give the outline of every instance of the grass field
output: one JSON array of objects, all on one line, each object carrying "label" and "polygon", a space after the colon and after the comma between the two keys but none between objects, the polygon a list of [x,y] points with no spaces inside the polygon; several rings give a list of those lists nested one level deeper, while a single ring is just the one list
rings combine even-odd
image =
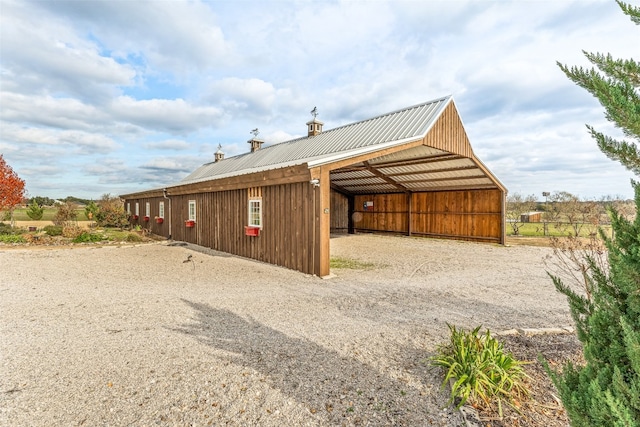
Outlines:
[{"label": "grass field", "polygon": [[[27,208],[19,208],[14,210],[14,221],[32,221],[27,214]],[[51,221],[54,217],[57,209],[53,208],[45,208],[44,210],[42,219],[39,221]],[[84,208],[76,209],[77,215],[77,220],[82,221],[86,220]]]},{"label": "grass field", "polygon": [[[541,237],[545,236],[544,231],[544,223],[524,223],[519,229],[518,235],[525,237]],[[573,231],[569,226],[563,229],[557,227],[555,223],[547,223],[547,236],[552,236],[559,237],[566,236]],[[580,237],[588,237],[590,233],[597,230],[597,229],[590,225],[586,225],[582,227]],[[507,222],[507,236],[514,236],[512,225]],[[611,235],[611,225],[605,225],[601,227],[607,235]]]}]

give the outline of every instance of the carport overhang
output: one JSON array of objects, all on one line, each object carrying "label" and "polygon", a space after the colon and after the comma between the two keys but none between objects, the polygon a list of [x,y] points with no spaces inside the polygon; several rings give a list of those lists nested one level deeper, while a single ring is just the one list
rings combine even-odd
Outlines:
[{"label": "carport overhang", "polygon": [[[308,162],[311,179],[319,181],[319,190],[317,194],[316,224],[319,237],[315,263],[318,268],[316,274],[321,277],[330,275],[330,211],[331,189],[345,195],[403,193],[446,191],[495,189],[501,191],[503,196],[501,209],[504,217],[504,198],[507,190],[501,183],[471,151],[468,156],[432,147],[426,137],[405,142],[367,153],[355,153],[351,156],[337,159],[323,159],[321,163]],[[503,222],[501,243],[504,243],[505,226]]]}]

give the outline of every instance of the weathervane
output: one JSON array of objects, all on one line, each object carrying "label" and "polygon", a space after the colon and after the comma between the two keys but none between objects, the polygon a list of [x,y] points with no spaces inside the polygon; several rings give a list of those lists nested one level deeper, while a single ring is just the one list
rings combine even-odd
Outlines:
[{"label": "weathervane", "polygon": [[220,145],[222,144],[218,144],[218,151],[220,151],[222,146]]},{"label": "weathervane", "polygon": [[249,132],[254,135],[254,139],[259,133],[258,127],[254,129]]},{"label": "weathervane", "polygon": [[311,110],[310,114],[313,115],[314,119],[316,118],[318,114],[317,107],[313,106],[315,107]]}]

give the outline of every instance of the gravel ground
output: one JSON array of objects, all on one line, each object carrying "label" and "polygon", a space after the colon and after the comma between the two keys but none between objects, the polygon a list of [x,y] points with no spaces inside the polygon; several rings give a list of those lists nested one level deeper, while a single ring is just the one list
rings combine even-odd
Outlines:
[{"label": "gravel ground", "polygon": [[356,235],[332,238],[332,255],[375,264],[367,269],[333,269],[334,277],[325,280],[277,267],[194,247],[157,243],[134,246],[39,249],[0,248],[0,424],[8,426],[193,426],[216,425],[304,426],[365,425],[460,426],[463,422],[457,411],[446,405],[448,395],[440,389],[441,374],[424,361],[448,335],[447,322],[470,329],[480,324],[494,331],[524,327],[557,327],[571,324],[566,300],[555,291],[541,260],[551,251],[547,248],[520,246],[513,247],[401,237]]}]

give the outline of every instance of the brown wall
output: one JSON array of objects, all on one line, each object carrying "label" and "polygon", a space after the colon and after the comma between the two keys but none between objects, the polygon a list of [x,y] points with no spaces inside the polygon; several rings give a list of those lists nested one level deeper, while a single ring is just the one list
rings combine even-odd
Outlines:
[{"label": "brown wall", "polygon": [[[503,195],[500,190],[467,190],[459,191],[411,193],[411,210],[409,219],[409,202],[406,194],[355,195],[354,224],[356,231],[379,231],[405,233],[416,235],[477,241],[502,242],[503,228],[502,201]],[[373,201],[373,208],[369,210],[363,209],[366,201]]]},{"label": "brown wall", "polygon": [[[139,226],[150,231],[151,233],[162,236],[169,237],[169,231],[168,219],[169,213],[169,200],[162,197],[150,197],[148,198],[144,198],[125,201],[125,210],[127,206],[126,203],[130,201],[130,207],[131,215],[135,215],[135,203],[139,202],[139,218],[137,219],[130,218],[131,225],[134,227]],[[165,210],[165,217],[162,224],[157,223],[156,218],[159,214],[159,202],[164,202]],[[149,221],[145,221],[144,218],[146,213],[145,210],[146,202],[150,202],[150,212]]]},{"label": "brown wall", "polygon": [[[315,188],[306,182],[261,187],[262,203],[262,220],[263,226],[259,236],[246,236],[244,227],[248,224],[248,189],[201,193],[189,195],[171,196],[171,233],[174,240],[187,242],[240,256],[278,265],[310,274],[317,274],[314,254],[315,224]],[[160,226],[153,221],[153,216],[157,214],[157,202],[162,198],[152,201],[152,217],[149,223],[152,232],[161,235],[169,235],[169,213],[168,200],[165,200],[165,222]],[[188,229],[184,224],[188,217],[188,200],[196,200],[196,226]],[[132,221],[133,226],[141,222],[146,199],[140,199],[142,216],[138,221]],[[131,204],[133,212],[135,200],[127,200]]]}]

